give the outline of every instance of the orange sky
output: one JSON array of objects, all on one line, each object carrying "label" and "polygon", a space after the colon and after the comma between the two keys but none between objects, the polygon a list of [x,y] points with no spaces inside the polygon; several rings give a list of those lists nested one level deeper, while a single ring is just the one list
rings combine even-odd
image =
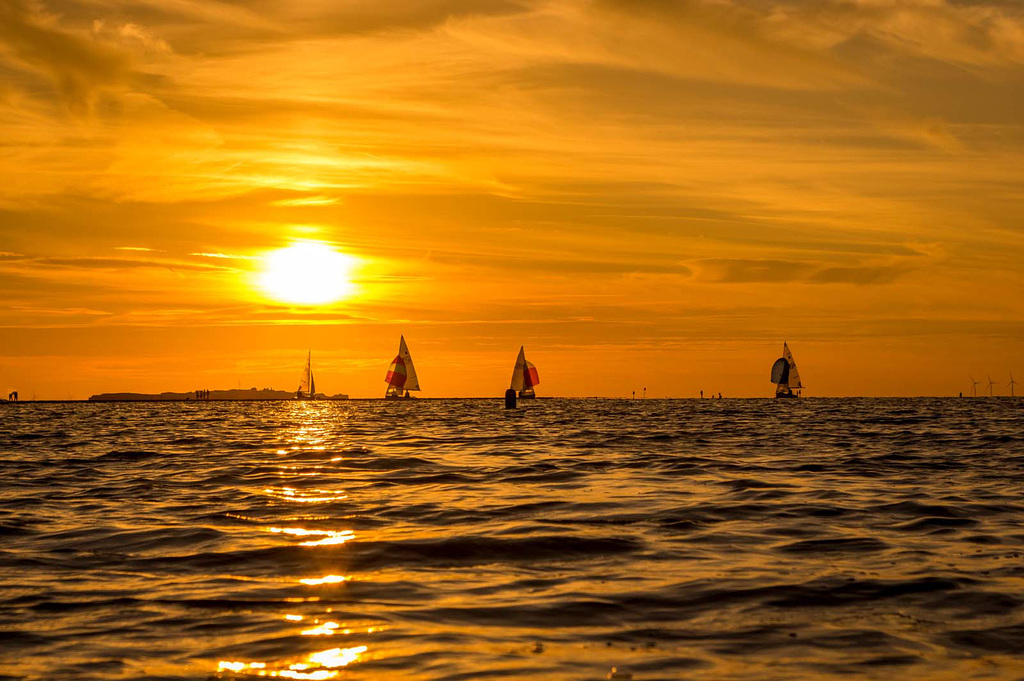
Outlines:
[{"label": "orange sky", "polygon": [[[426,396],[501,395],[521,343],[541,372],[539,394],[623,396],[647,386],[649,396],[693,396],[701,389],[737,396],[772,395],[768,370],[788,339],[811,395],[955,394],[990,373],[1002,392],[1024,349],[1024,8],[1009,2],[910,1],[406,0],[299,0],[281,3],[247,0],[3,0],[0,17],[0,389],[18,389],[23,398],[83,398],[98,392],[265,386],[294,390],[308,349],[313,352],[319,390],[377,397],[401,333],[407,337]],[[324,243],[355,258],[351,293],[334,303],[310,306],[285,302],[258,286],[268,253],[300,241]]]}]

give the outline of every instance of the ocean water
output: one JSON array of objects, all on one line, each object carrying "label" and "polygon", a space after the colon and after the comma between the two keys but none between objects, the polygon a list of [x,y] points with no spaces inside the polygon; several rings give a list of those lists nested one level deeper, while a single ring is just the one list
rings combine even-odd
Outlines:
[{"label": "ocean water", "polygon": [[0,407],[0,678],[5,679],[656,679],[1024,679],[1024,399],[864,399],[623,401],[541,399],[507,413],[499,400],[358,401],[337,403],[20,404]]}]

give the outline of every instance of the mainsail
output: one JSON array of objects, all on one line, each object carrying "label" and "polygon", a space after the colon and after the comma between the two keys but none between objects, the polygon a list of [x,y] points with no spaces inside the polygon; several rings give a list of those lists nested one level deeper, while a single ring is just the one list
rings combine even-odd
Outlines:
[{"label": "mainsail", "polygon": [[385,379],[389,387],[385,395],[397,395],[403,391],[420,391],[417,374],[409,351],[403,336],[401,336],[398,354],[391,363]]},{"label": "mainsail", "polygon": [[302,375],[300,379],[300,383],[296,395],[300,398],[307,398],[312,399],[315,395],[315,383],[311,366],[311,350],[307,357],[307,361]]},{"label": "mainsail", "polygon": [[524,347],[521,346],[514,368],[511,380],[511,388],[519,392],[521,396],[525,395],[529,395],[533,393],[533,388],[540,383],[538,371],[535,366],[525,358],[525,354]]},{"label": "mainsail", "polygon": [[791,389],[798,389],[803,388],[795,361],[788,347],[788,344],[784,342],[783,356],[786,360],[789,366],[789,378],[788,382]]}]

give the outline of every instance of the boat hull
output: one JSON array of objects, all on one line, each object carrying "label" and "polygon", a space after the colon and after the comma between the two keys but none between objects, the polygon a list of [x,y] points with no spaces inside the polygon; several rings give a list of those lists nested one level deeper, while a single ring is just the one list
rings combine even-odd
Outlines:
[{"label": "boat hull", "polygon": [[392,393],[388,392],[384,397],[385,400],[401,400],[414,399],[414,396],[408,393],[400,394],[402,393]]}]

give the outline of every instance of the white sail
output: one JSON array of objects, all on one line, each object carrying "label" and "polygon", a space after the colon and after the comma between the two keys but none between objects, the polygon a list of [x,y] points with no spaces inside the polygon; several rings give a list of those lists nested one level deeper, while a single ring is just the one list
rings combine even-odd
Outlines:
[{"label": "white sail", "polygon": [[524,387],[524,378],[526,362],[524,348],[521,346],[514,368],[511,383],[511,388],[517,391],[522,391]]},{"label": "white sail", "polygon": [[799,389],[803,388],[795,361],[788,347],[788,344],[784,343],[784,347],[783,356],[787,361],[789,365],[789,369],[788,384],[791,389]]},{"label": "white sail", "polygon": [[312,395],[314,389],[312,385],[311,358],[311,352],[307,357],[307,361],[301,377],[299,386],[297,392],[301,395]]},{"label": "white sail", "polygon": [[406,380],[402,388],[407,391],[419,391],[420,389],[416,372],[412,359],[403,335],[400,340],[399,355],[405,362]]}]

